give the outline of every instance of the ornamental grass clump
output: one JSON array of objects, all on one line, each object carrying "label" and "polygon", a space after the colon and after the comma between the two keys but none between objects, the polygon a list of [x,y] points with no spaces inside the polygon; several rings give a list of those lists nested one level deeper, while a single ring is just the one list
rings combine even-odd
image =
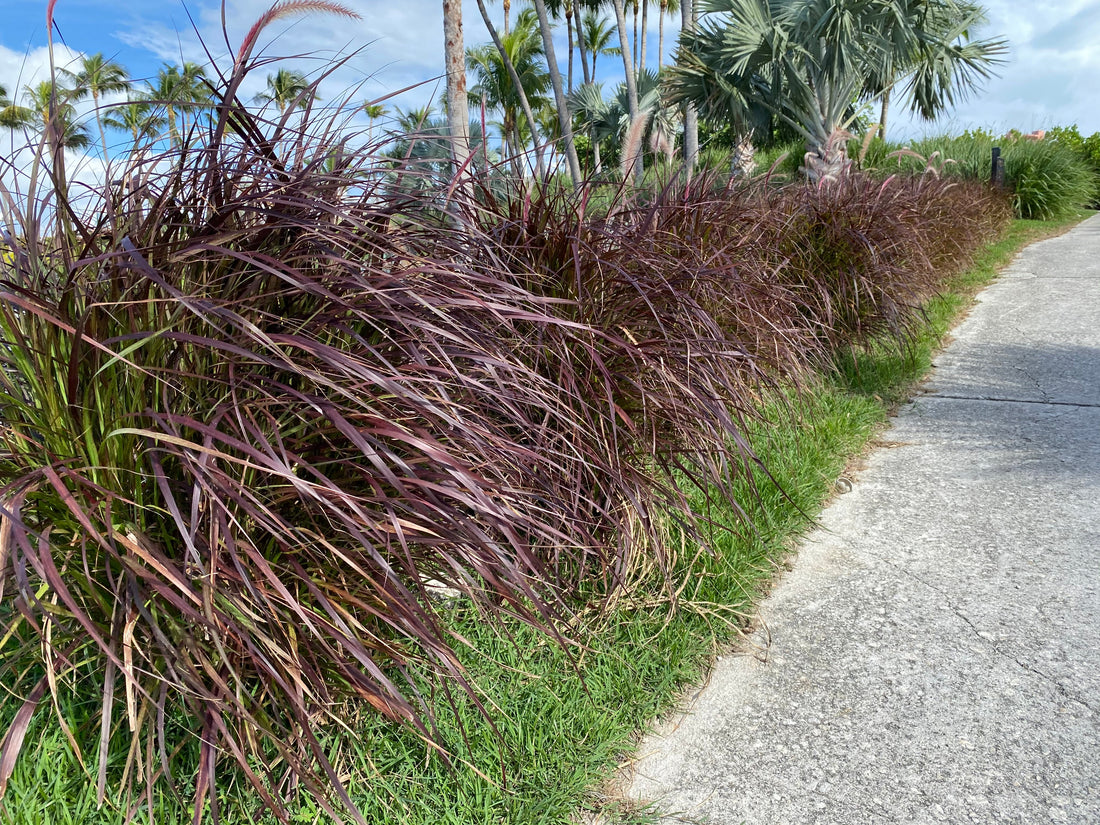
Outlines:
[{"label": "ornamental grass clump", "polygon": [[772,195],[774,212],[790,216],[771,242],[785,259],[777,277],[798,292],[806,323],[824,339],[831,352],[867,345],[872,339],[891,339],[904,343],[921,320],[921,307],[1008,217],[1003,198],[981,185],[939,179],[928,175],[891,177],[883,181],[870,176],[851,174],[838,181],[812,186],[788,187]]}]

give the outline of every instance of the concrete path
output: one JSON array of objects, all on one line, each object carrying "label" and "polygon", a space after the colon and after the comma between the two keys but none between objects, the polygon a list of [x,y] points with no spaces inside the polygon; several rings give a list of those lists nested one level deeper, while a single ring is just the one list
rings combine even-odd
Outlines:
[{"label": "concrete path", "polygon": [[939,359],[926,393],[901,412],[849,492],[829,506],[787,573],[762,607],[760,629],[740,653],[724,657],[691,707],[642,743],[627,796],[654,803],[666,822],[762,825],[940,823],[1100,823],[1100,215],[1059,238],[1031,245],[986,292]]}]

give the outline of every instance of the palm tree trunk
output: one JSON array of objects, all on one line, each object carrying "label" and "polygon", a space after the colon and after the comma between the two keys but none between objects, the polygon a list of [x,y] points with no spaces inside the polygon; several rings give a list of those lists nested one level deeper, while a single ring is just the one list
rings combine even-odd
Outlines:
[{"label": "palm tree trunk", "polygon": [[471,151],[470,142],[464,44],[463,40],[461,0],[443,0],[445,55],[445,63],[447,79],[447,114],[454,170],[457,175],[467,164]]},{"label": "palm tree trunk", "polygon": [[638,114],[638,99],[636,79],[631,51],[628,47],[627,33],[624,0],[612,0],[613,6],[615,12],[620,42],[620,50],[624,65],[625,79],[628,101],[628,113],[632,121]]},{"label": "palm tree trunk", "polygon": [[582,16],[579,2],[575,0],[573,6],[575,18],[575,26],[577,33],[577,44],[579,48],[580,58],[584,82],[589,83],[593,79],[589,72],[587,58]]},{"label": "palm tree trunk", "polygon": [[477,0],[480,13],[495,45],[517,93],[526,119],[531,132],[535,150],[536,168],[537,177],[541,181],[546,176],[542,163],[538,140],[537,124],[520,78],[488,14],[484,0]]},{"label": "palm tree trunk", "polygon": [[660,72],[663,66],[664,21],[664,17],[667,11],[667,0],[661,0],[659,8],[659,38],[658,61],[658,71]]},{"label": "palm tree trunk", "polygon": [[887,87],[882,96],[881,108],[878,129],[878,133],[880,137],[885,138],[886,129],[892,89],[892,85]]},{"label": "palm tree trunk", "polygon": [[639,69],[639,74],[645,71],[647,51],[647,38],[648,15],[649,0],[638,0],[641,4],[641,35]]},{"label": "palm tree trunk", "polygon": [[544,48],[544,53],[551,78],[562,136],[562,142],[573,185],[578,188],[583,184],[583,178],[576,150],[571,121],[572,120],[564,92],[560,70],[556,60],[553,43],[553,34],[548,17],[545,0],[533,0],[540,25]]},{"label": "palm tree trunk", "polygon": [[[698,118],[694,105],[689,104],[685,106],[683,150],[684,154],[685,174],[688,181],[691,179],[698,156]],[[689,32],[694,30],[696,20],[694,0],[681,0],[681,22],[682,30]]]},{"label": "palm tree trunk", "polygon": [[108,154],[107,145],[105,137],[105,133],[98,104],[98,95],[93,88],[92,94],[97,126],[100,134],[103,153],[103,158],[105,165],[108,161]]},{"label": "palm tree trunk", "polygon": [[[522,180],[524,176],[521,154],[521,147],[524,147],[519,129],[518,122],[513,118],[511,121],[511,141],[512,145],[510,155],[512,162],[514,171],[518,179]],[[536,157],[536,162],[538,165],[538,177],[540,181],[543,179],[543,173],[541,167],[541,161],[538,152],[538,137],[537,133],[532,133],[532,140],[535,147]]]},{"label": "palm tree trunk", "polygon": [[570,94],[573,90],[574,45],[572,7],[567,4],[565,12],[567,27],[568,59],[567,80],[567,89]]},{"label": "palm tree trunk", "polygon": [[631,46],[632,56],[633,63],[636,69],[638,65],[638,26],[639,4],[640,0],[632,0],[633,22],[633,38]]}]

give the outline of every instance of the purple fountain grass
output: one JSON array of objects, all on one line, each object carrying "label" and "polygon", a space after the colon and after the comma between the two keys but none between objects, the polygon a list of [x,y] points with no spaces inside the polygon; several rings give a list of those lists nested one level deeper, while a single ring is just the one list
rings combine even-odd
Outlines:
[{"label": "purple fountain grass", "polygon": [[[235,99],[260,29],[283,14],[343,8],[324,2],[278,3],[253,26],[222,89],[208,133],[157,156],[132,158],[92,211],[68,211],[65,181],[55,175],[46,188],[64,218],[47,224],[37,203],[22,210],[11,262],[0,271],[0,623],[3,681],[22,699],[0,747],[0,794],[46,701],[84,764],[95,771],[98,795],[129,807],[151,802],[154,785],[194,782],[194,819],[217,814],[219,779],[233,765],[280,818],[290,789],[301,783],[331,815],[360,817],[316,731],[356,701],[432,740],[433,718],[419,673],[447,693],[456,685],[487,714],[465,679],[431,583],[453,586],[502,627],[514,618],[536,625],[561,645],[573,610],[612,595],[641,563],[664,570],[670,524],[702,542],[708,527],[689,494],[730,497],[731,479],[757,465],[744,433],[761,397],[883,331],[903,336],[946,269],[1001,218],[993,195],[930,180],[873,182],[855,176],[819,187],[667,188],[642,204],[588,217],[586,194],[551,187],[503,196],[495,179],[471,195],[454,190],[445,216],[434,193],[403,195],[387,185],[375,145],[358,150],[339,132],[266,123]],[[99,725],[91,734],[68,723],[57,694],[79,672],[81,691],[95,690]]]}]

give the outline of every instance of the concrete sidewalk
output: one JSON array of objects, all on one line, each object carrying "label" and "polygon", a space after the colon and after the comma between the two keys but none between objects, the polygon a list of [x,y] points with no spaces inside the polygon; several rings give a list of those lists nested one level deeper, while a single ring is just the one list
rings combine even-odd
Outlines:
[{"label": "concrete sidewalk", "polygon": [[1031,245],[987,291],[939,360],[925,393],[899,415],[849,492],[836,499],[760,611],[760,629],[738,653],[723,658],[690,708],[642,742],[627,796],[655,804],[667,822],[764,825],[904,823],[1100,823],[1100,215],[1061,237]]}]

